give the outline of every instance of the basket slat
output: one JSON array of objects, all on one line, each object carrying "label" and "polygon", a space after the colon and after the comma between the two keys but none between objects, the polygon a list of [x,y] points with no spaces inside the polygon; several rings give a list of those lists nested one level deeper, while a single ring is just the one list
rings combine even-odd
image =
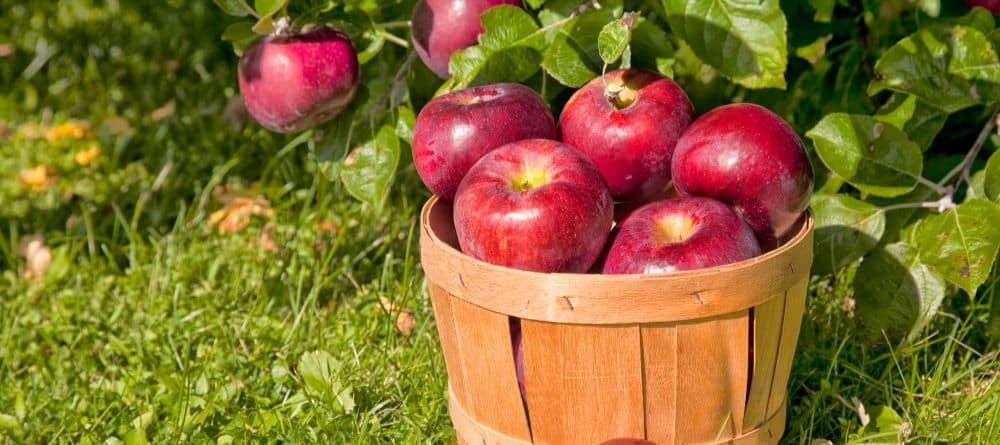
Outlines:
[{"label": "basket slat", "polygon": [[747,391],[749,329],[748,312],[744,311],[713,319],[677,325],[678,377],[676,411],[676,443],[700,443],[713,441],[717,438],[726,439],[737,436],[742,429]]},{"label": "basket slat", "polygon": [[675,413],[677,390],[677,329],[673,323],[642,326],[642,339],[646,394],[645,403],[647,438],[660,445],[671,445],[675,443]]},{"label": "basket slat", "polygon": [[526,394],[534,441],[539,444],[594,444],[616,437],[644,437],[643,388],[639,328],[635,326],[611,326],[603,327],[572,325],[562,325],[522,320],[522,344],[524,355]]},{"label": "basket slat", "polygon": [[530,441],[531,436],[517,382],[508,316],[492,312],[458,299],[452,299],[452,307],[458,341],[460,361],[465,371],[465,380],[470,390],[465,407],[487,426],[507,436]]},{"label": "basket slat", "polygon": [[784,319],[777,361],[774,372],[775,373],[768,405],[769,410],[784,403],[786,398],[788,381],[797,344],[805,305],[805,299],[809,282],[808,276],[791,287],[786,294],[785,303]]},{"label": "basket slat", "polygon": [[452,393],[457,398],[459,403],[468,404],[465,376],[460,362],[454,318],[452,311],[451,298],[448,293],[438,286],[428,282],[428,287],[443,353],[449,378]]},{"label": "basket slat", "polygon": [[753,429],[762,424],[770,415],[767,411],[774,373],[774,369],[778,356],[778,352],[784,318],[785,297],[781,295],[755,308],[754,313],[754,329],[753,370],[743,425],[745,430]]}]

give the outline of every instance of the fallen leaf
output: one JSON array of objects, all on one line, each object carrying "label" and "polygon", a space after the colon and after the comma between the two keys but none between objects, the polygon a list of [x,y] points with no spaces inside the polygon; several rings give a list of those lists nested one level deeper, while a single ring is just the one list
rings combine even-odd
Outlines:
[{"label": "fallen leaf", "polygon": [[229,99],[222,114],[222,120],[234,128],[238,129],[243,127],[247,123],[249,116],[244,100],[241,95],[235,95]]},{"label": "fallen leaf", "polygon": [[405,311],[400,312],[397,318],[396,325],[397,329],[405,336],[409,336],[414,328],[416,321],[415,317],[409,312],[404,310]]},{"label": "fallen leaf", "polygon": [[81,121],[77,122],[69,122],[43,130],[43,137],[50,142],[53,142],[65,139],[86,139],[92,137],[91,131],[91,124],[86,121]]},{"label": "fallen leaf", "polygon": [[338,235],[340,228],[337,224],[330,220],[322,220],[317,226],[318,231],[330,235]]},{"label": "fallen leaf", "polygon": [[166,104],[159,108],[153,110],[150,114],[151,119],[155,122],[159,122],[172,116],[173,116],[176,110],[176,105],[175,101],[171,100]]},{"label": "fallen leaf", "polygon": [[862,426],[867,426],[871,420],[862,402],[856,397],[852,395],[851,400],[858,415]]},{"label": "fallen leaf", "polygon": [[77,164],[83,166],[87,165],[94,161],[101,153],[100,147],[95,144],[90,146],[90,148],[79,151],[74,155],[74,159]]},{"label": "fallen leaf", "polygon": [[20,182],[23,188],[32,191],[43,191],[48,189],[54,184],[56,177],[55,172],[50,171],[48,167],[44,164],[40,164],[35,167],[21,170],[18,176]]},{"label": "fallen leaf", "polygon": [[238,197],[223,202],[224,207],[212,213],[209,217],[209,224],[218,226],[220,232],[235,233],[241,231],[247,227],[254,216],[269,219],[273,217],[274,213],[270,206],[269,202],[260,195],[254,198]]},{"label": "fallen leaf", "polygon": [[15,52],[16,48],[13,44],[9,43],[0,44],[0,58],[7,57],[11,55]]},{"label": "fallen leaf", "polygon": [[120,136],[128,134],[132,132],[131,124],[125,119],[114,115],[103,120],[102,124],[113,136]]},{"label": "fallen leaf", "polygon": [[277,253],[279,251],[279,247],[273,238],[272,234],[275,226],[274,222],[267,222],[261,232],[261,245],[264,249],[273,253]]},{"label": "fallen leaf", "polygon": [[25,269],[22,274],[24,279],[30,281],[40,281],[43,277],[52,259],[51,251],[46,244],[44,237],[40,234],[34,234],[22,238],[19,243],[18,254],[25,259]]},{"label": "fallen leaf", "polygon": [[6,137],[8,136],[12,133],[10,129],[6,124],[5,122],[0,121],[0,138]]}]

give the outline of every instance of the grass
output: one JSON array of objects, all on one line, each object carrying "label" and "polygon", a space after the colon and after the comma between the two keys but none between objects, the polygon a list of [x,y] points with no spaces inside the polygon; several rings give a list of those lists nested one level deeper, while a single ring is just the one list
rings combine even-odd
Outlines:
[{"label": "grass", "polygon": [[[0,143],[0,443],[372,443],[448,443],[454,441],[446,409],[446,374],[418,260],[415,227],[417,208],[427,196],[411,167],[403,170],[384,212],[373,212],[349,198],[339,184],[320,179],[303,149],[277,150],[289,140],[251,126],[235,128],[224,119],[226,102],[235,92],[235,56],[218,38],[226,22],[211,2],[166,1],[152,9],[127,2],[99,3],[77,0],[48,4],[0,0],[0,43],[14,43],[15,53],[0,60],[0,121],[7,130]],[[851,269],[832,279],[814,280],[791,385],[786,443],[835,442],[1000,443],[1000,368],[985,336],[989,305],[963,296],[951,298],[921,341],[901,349],[862,343],[849,311]],[[235,192],[243,189],[261,210],[243,230],[222,234],[210,220]],[[25,278],[32,265],[19,251],[30,234],[43,234],[52,259],[42,280]],[[37,190],[26,190],[20,172],[42,164],[49,168]],[[402,311],[412,314],[415,324],[407,336],[396,325]],[[100,153],[91,162],[77,162],[76,154],[96,147]],[[68,133],[85,122],[91,125],[80,138]],[[66,122],[66,138],[50,133]]]}]

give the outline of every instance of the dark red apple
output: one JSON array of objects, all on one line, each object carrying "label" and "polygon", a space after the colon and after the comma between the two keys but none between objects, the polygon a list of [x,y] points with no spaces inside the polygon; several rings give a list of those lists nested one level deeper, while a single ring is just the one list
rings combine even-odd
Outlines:
[{"label": "dark red apple", "polygon": [[449,59],[454,52],[476,44],[478,36],[484,31],[480,18],[486,10],[499,5],[510,5],[522,8],[521,0],[422,0],[417,3],[411,18],[412,41],[416,52],[427,67],[444,80],[449,77]]},{"label": "dark red apple", "polygon": [[614,197],[619,201],[644,200],[663,192],[670,180],[672,155],[678,140],[693,118],[693,108],[684,91],[670,79],[648,71],[629,69],[614,71],[592,80],[576,92],[569,100],[561,113],[559,121],[562,141],[580,150],[591,159],[604,176]]},{"label": "dark red apple", "polygon": [[281,33],[269,36],[253,44],[241,57],[238,69],[239,87],[250,115],[264,127],[276,132],[289,133],[301,131],[329,120],[343,111],[353,99],[359,83],[360,73],[356,52],[347,35],[325,26],[316,26],[300,34],[285,35]]},{"label": "dark red apple", "polygon": [[514,359],[516,376],[523,403],[526,403],[526,398],[523,359],[522,338],[521,319],[514,317],[509,317],[509,323]]},{"label": "dark red apple", "polygon": [[813,173],[809,158],[798,135],[780,116],[759,105],[744,103],[721,106],[707,112],[690,125],[677,144],[672,162],[672,175],[675,188],[681,196],[703,196],[717,199],[733,206],[754,230],[764,249],[773,248],[781,237],[785,235],[808,206],[813,186]]},{"label": "dark red apple", "polygon": [[699,197],[679,197],[649,204],[631,213],[618,227],[604,264],[603,274],[642,274],[661,273],[710,267],[732,263],[760,255],[761,250],[752,230],[731,207],[714,199]]},{"label": "dark red apple", "polygon": [[425,185],[433,192],[446,199],[453,199],[458,186],[471,166],[491,150],[506,144],[524,139],[537,138],[555,139],[557,134],[554,119],[541,97],[532,89],[519,84],[503,83],[475,87],[443,95],[432,100],[421,110],[415,122],[412,145],[414,164]]},{"label": "dark red apple", "polygon": [[612,199],[600,174],[590,161],[574,148],[556,141],[541,139],[527,139],[503,146],[487,154],[471,168],[459,187],[454,204],[454,221],[460,246],[464,253],[488,263],[524,270],[542,272],[585,272],[594,263],[601,251],[613,221]]},{"label": "dark red apple", "polygon": [[995,15],[1000,15],[1000,0],[966,0],[966,3],[970,6],[979,6],[987,9]]}]

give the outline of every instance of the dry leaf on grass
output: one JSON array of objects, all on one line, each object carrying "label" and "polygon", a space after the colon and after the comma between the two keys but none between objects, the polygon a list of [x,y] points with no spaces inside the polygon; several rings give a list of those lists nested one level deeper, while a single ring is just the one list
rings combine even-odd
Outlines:
[{"label": "dry leaf on grass", "polygon": [[405,336],[409,336],[415,326],[416,320],[412,313],[394,304],[385,296],[382,296],[378,299],[383,310],[390,314],[398,312],[398,315],[396,321],[396,326],[399,332]]},{"label": "dry leaf on grass", "polygon": [[49,189],[54,183],[57,175],[44,164],[40,164],[34,167],[22,170],[18,173],[18,178],[23,188],[30,191],[43,191]]},{"label": "dry leaf on grass", "polygon": [[171,100],[166,104],[159,108],[153,110],[150,114],[151,119],[155,122],[159,122],[172,116],[173,116],[176,110],[176,105],[175,101]]},{"label": "dry leaf on grass", "polygon": [[30,281],[40,281],[43,277],[52,259],[51,251],[46,244],[44,237],[40,234],[35,234],[21,238],[18,249],[18,254],[25,259],[25,269],[22,274],[23,278]]},{"label": "dry leaf on grass", "polygon": [[8,57],[14,53],[16,49],[15,45],[8,43],[0,44],[0,58]]},{"label": "dry leaf on grass", "polygon": [[273,240],[273,230],[275,226],[274,222],[268,222],[264,227],[261,233],[261,238],[260,240],[262,248],[270,252],[275,253],[279,252],[279,247],[277,243]]},{"label": "dry leaf on grass", "polygon": [[209,217],[209,223],[212,225],[217,225],[221,232],[233,233],[241,231],[248,226],[253,216],[269,219],[273,217],[274,213],[268,201],[262,197],[252,198],[237,198],[222,208],[212,213]]}]

